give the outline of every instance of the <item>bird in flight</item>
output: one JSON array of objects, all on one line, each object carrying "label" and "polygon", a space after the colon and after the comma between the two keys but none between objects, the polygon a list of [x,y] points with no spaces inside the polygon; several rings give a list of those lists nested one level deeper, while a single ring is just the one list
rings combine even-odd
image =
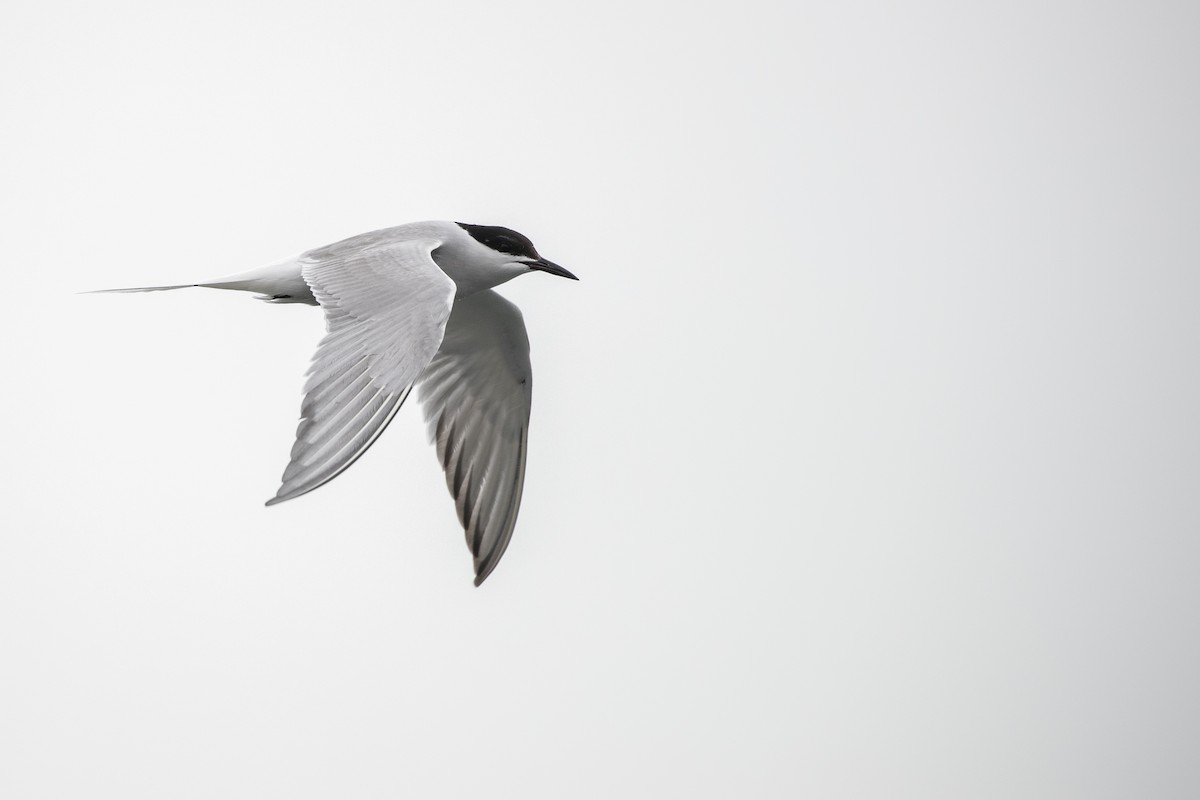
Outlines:
[{"label": "bird in flight", "polygon": [[305,303],[323,308],[327,331],[316,350],[306,383],[295,444],[272,505],[312,492],[344,471],[372,445],[415,387],[473,558],[476,587],[495,569],[512,536],[523,490],[531,396],[529,344],[521,312],[491,288],[534,270],[577,280],[569,271],[541,257],[527,237],[508,228],[429,220],[361,234],[258,270],[207,283],[105,290],[109,292],[144,292],[199,287],[248,291],[271,303]]}]

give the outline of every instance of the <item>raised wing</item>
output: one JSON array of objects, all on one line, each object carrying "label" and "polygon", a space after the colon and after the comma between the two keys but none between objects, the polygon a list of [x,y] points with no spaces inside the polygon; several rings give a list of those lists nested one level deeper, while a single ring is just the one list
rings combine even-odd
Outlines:
[{"label": "raised wing", "polygon": [[477,587],[493,570],[509,544],[519,509],[523,487],[531,396],[531,374],[528,339],[520,310],[490,289],[459,300],[453,308],[440,349],[418,381],[418,389],[430,435],[434,441],[473,557]]},{"label": "raised wing", "polygon": [[430,254],[441,242],[431,239],[391,241],[376,238],[363,247],[333,246],[309,252],[300,258],[301,273],[326,315],[327,332],[316,352],[309,373],[296,440],[279,490],[268,506],[314,490],[338,475],[362,455],[384,430],[440,346],[456,290],[455,284],[435,263]]}]

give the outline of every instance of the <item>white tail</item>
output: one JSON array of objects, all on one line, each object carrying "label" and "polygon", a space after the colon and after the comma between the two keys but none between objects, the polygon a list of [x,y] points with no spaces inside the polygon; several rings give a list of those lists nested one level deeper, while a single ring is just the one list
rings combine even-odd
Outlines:
[{"label": "white tail", "polygon": [[85,293],[131,293],[165,291],[188,288],[209,288],[258,292],[258,299],[278,303],[304,303],[316,305],[316,300],[301,274],[300,264],[295,260],[291,260],[213,282],[188,284],[108,289]]},{"label": "white tail", "polygon": [[198,287],[202,284],[183,284],[181,285],[160,286],[146,287],[136,287],[109,289],[81,292],[85,294],[102,293],[128,293],[147,292],[164,291],[177,289]]}]

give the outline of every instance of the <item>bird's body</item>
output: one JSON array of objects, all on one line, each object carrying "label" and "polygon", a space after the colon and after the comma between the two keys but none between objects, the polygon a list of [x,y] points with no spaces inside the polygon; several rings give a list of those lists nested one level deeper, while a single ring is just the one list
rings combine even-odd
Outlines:
[{"label": "bird's body", "polygon": [[435,221],[409,224],[355,236],[265,268],[207,283],[109,291],[154,291],[197,286],[253,292],[267,302],[319,304],[325,312],[327,330],[310,368],[296,441],[279,490],[267,505],[291,499],[321,486],[350,466],[378,438],[415,385],[474,559],[477,585],[489,575],[508,545],[519,508],[524,477],[531,388],[528,341],[520,311],[490,289],[533,269],[574,279],[568,271],[540,257],[527,238],[506,228]]}]

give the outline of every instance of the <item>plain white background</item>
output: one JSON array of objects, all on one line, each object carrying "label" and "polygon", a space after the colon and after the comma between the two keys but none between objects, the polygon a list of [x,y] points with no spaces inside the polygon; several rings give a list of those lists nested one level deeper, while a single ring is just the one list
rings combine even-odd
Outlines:
[{"label": "plain white background", "polygon": [[[9,798],[785,797],[860,798],[1191,798],[1200,793],[1199,434],[1200,260],[1200,15],[1190,3],[639,3],[7,3],[0,12],[0,215],[3,245],[3,532],[0,536],[0,795]],[[304,369],[323,328],[319,312],[216,291],[80,297],[79,290],[218,278],[368,229],[430,218],[514,226],[583,280],[524,277],[501,290],[523,308],[533,347],[535,396],[525,501],[512,547],[485,586],[472,588],[469,556],[415,406],[347,474],[310,496],[266,510],[291,446]]]}]

